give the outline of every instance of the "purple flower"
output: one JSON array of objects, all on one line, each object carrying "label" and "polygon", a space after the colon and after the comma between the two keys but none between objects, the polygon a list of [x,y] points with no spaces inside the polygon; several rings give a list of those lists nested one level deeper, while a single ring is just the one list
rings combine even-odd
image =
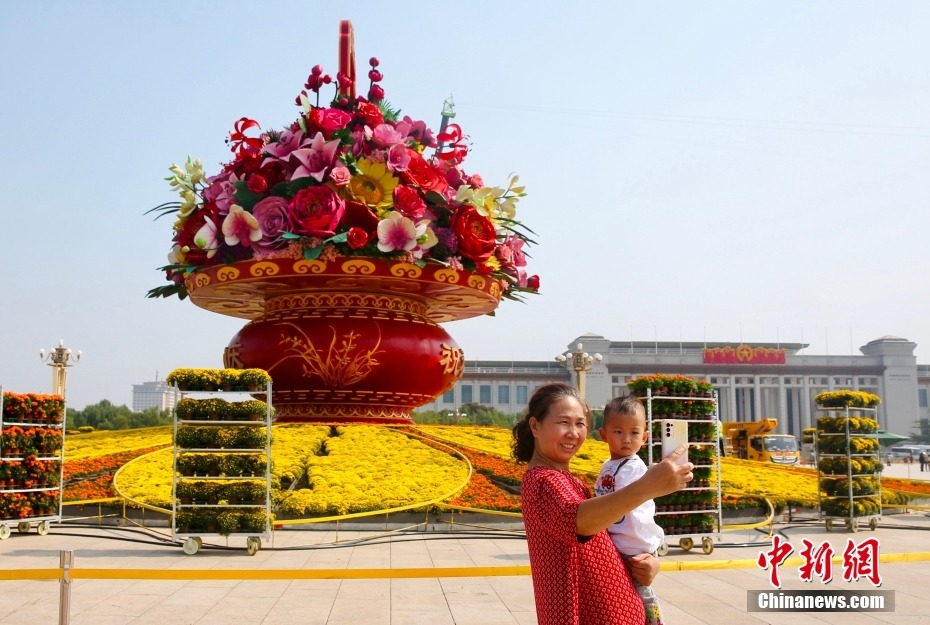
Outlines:
[{"label": "purple flower", "polygon": [[288,242],[280,238],[281,234],[287,231],[289,226],[288,211],[288,202],[284,197],[272,196],[260,200],[253,208],[252,214],[257,220],[262,232],[262,238],[253,245],[256,249],[264,252],[268,252],[286,247]]}]

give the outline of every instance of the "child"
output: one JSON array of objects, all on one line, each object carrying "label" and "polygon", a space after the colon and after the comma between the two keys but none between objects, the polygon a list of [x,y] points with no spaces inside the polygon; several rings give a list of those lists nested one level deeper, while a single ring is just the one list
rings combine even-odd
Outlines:
[{"label": "child", "polygon": [[[640,400],[634,396],[613,398],[604,408],[604,422],[599,431],[602,440],[608,444],[612,456],[603,465],[595,485],[595,492],[598,497],[619,490],[638,479],[646,472],[647,467],[637,453],[648,440],[645,410]],[[617,550],[624,560],[641,553],[649,553],[655,555],[664,538],[664,531],[654,522],[655,506],[654,501],[648,500],[622,517],[607,529]],[[658,600],[651,587],[635,584],[644,605],[647,625],[661,625],[662,621]]]}]

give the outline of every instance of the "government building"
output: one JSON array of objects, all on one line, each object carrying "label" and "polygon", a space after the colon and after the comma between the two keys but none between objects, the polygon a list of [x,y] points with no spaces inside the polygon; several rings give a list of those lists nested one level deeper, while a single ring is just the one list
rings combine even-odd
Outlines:
[{"label": "government building", "polygon": [[[914,353],[917,344],[900,337],[883,336],[860,347],[861,355],[803,355],[798,353],[808,345],[800,343],[774,343],[704,342],[614,341],[589,332],[568,343],[567,353],[581,350],[591,356],[590,369],[583,374],[586,398],[594,409],[604,405],[613,397],[628,394],[627,381],[648,374],[679,374],[709,381],[717,391],[721,421],[751,421],[763,418],[777,418],[778,432],[799,436],[802,429],[816,425],[817,413],[813,398],[822,391],[844,389],[872,392],[882,398],[876,416],[883,431],[905,435],[917,430],[917,419],[928,417],[928,392],[930,388],[930,365],[917,365]],[[463,379],[450,391],[418,409],[456,414],[461,405],[473,402],[515,415],[524,412],[529,397],[537,387],[550,382],[578,383],[576,372],[554,360],[550,361],[466,361]]]}]

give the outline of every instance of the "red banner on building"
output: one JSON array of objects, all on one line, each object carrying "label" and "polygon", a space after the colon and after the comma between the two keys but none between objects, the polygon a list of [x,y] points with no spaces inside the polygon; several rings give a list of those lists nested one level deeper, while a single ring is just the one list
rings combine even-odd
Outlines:
[{"label": "red banner on building", "polygon": [[743,344],[735,348],[731,346],[712,348],[704,348],[703,353],[704,364],[786,364],[786,350],[763,347],[753,347]]}]

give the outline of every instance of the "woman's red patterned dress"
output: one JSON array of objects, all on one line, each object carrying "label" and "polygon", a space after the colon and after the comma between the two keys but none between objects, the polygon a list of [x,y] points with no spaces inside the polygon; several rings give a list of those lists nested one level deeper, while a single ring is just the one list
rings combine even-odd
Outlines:
[{"label": "woman's red patterned dress", "polygon": [[528,469],[523,478],[522,501],[538,621],[539,625],[643,625],[645,617],[643,605],[628,573],[605,530],[590,537],[581,537],[576,534],[576,516],[578,505],[591,496],[587,488],[569,472],[537,466]]}]

